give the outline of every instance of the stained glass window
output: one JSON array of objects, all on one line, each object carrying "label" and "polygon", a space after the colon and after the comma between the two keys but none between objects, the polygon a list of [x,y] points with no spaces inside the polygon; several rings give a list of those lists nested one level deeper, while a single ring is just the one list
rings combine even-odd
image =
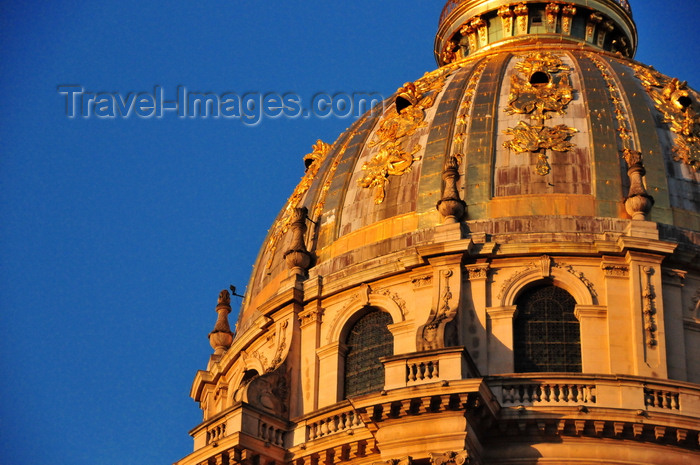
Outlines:
[{"label": "stained glass window", "polygon": [[387,327],[393,321],[389,313],[373,310],[362,317],[352,326],[346,341],[348,348],[345,363],[345,378],[344,387],[345,397],[353,396],[379,390],[384,387],[384,368],[378,358],[393,355],[393,337]]},{"label": "stained glass window", "polygon": [[516,372],[581,372],[580,325],[574,314],[576,302],[567,291],[552,285],[544,285],[527,290],[517,300],[517,315],[514,321],[514,359]]}]

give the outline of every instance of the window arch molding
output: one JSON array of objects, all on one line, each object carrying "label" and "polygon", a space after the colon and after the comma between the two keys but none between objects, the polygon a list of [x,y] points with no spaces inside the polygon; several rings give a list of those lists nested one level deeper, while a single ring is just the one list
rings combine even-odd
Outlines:
[{"label": "window arch molding", "polygon": [[340,334],[344,345],[341,377],[343,386],[341,390],[344,398],[369,392],[381,390],[385,384],[385,370],[381,361],[381,357],[394,355],[394,334],[389,330],[392,323],[390,314],[375,306],[365,307],[351,318],[346,326],[347,330]]},{"label": "window arch molding", "polygon": [[545,281],[563,289],[573,296],[578,306],[592,306],[597,305],[597,299],[589,287],[577,276],[559,267],[552,267],[550,257],[542,257],[538,266],[532,263],[524,269],[517,271],[504,283],[498,296],[498,306],[503,307],[508,307],[516,305],[516,301],[518,297],[523,291],[539,282]]},{"label": "window arch molding", "polygon": [[576,302],[574,297],[560,286],[553,285],[551,280],[541,280],[530,286],[524,287],[517,297],[516,304],[517,311],[513,315],[513,344],[514,372],[565,372],[578,373],[582,372],[581,339],[581,320],[576,311]]},{"label": "window arch molding", "polygon": [[318,389],[318,408],[334,404],[343,398],[343,378],[345,358],[348,348],[345,343],[348,334],[354,323],[373,309],[390,314],[392,323],[387,327],[394,337],[394,352],[411,351],[397,342],[397,335],[413,329],[411,321],[407,321],[401,306],[391,297],[382,293],[374,293],[368,284],[362,284],[345,302],[342,307],[328,324],[328,332],[321,338],[325,343],[316,349],[319,365],[319,385],[323,385],[324,389]]},{"label": "window arch molding", "polygon": [[373,292],[368,284],[363,284],[358,293],[353,294],[350,299],[338,313],[331,324],[327,337],[327,343],[332,343],[335,341],[344,341],[347,336],[348,332],[354,323],[367,312],[367,308],[374,307],[389,314],[391,316],[393,324],[399,323],[405,321],[404,315],[400,306],[391,297]]},{"label": "window arch molding", "polygon": [[489,354],[488,367],[490,373],[512,373],[514,369],[512,350],[513,344],[513,320],[516,314],[518,297],[526,290],[539,284],[550,284],[567,291],[576,301],[574,315],[581,325],[581,351],[583,372],[608,372],[610,368],[608,359],[602,361],[597,354],[605,352],[607,345],[607,336],[597,337],[601,335],[607,335],[607,307],[599,304],[592,284],[574,267],[555,262],[547,255],[535,259],[514,272],[504,281],[494,302],[495,306],[485,308],[492,327],[488,337],[502,342]]}]

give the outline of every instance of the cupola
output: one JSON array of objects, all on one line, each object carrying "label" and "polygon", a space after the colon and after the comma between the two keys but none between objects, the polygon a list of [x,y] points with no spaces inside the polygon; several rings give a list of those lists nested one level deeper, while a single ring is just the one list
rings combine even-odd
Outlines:
[{"label": "cupola", "polygon": [[486,1],[482,0],[449,0],[443,9],[435,42],[435,54],[437,62],[441,66],[481,52],[490,51],[497,47],[507,47],[517,43],[537,43],[543,45],[550,42],[571,42],[600,50],[614,52],[630,58],[635,55],[637,44],[637,33],[628,0],[576,0],[564,2],[558,1],[526,0],[516,2],[505,0]]}]

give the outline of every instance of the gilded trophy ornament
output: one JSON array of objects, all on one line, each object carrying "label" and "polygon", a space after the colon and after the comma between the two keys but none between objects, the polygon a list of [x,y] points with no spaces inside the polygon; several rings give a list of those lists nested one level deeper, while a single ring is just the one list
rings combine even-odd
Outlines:
[{"label": "gilded trophy ornament", "polygon": [[419,129],[426,126],[425,117],[425,110],[433,106],[437,95],[444,86],[448,69],[435,72],[429,73],[415,83],[411,82],[405,84],[397,90],[396,102],[383,117],[374,136],[366,145],[370,148],[379,148],[374,156],[361,166],[365,174],[357,181],[359,186],[363,188],[374,188],[374,204],[380,204],[384,201],[390,176],[400,176],[410,171],[414,162],[422,157],[415,155],[423,148],[418,144],[406,147],[407,139]]},{"label": "gilded trophy ornament", "polygon": [[512,150],[517,153],[537,153],[538,159],[535,171],[538,175],[544,176],[551,171],[545,151],[547,149],[560,152],[566,152],[575,146],[568,139],[576,133],[577,129],[561,125],[553,127],[543,126],[532,126],[522,120],[513,128],[509,128],[504,131],[505,134],[514,136],[512,139],[504,143],[504,147]]},{"label": "gilded trophy ornament", "polygon": [[320,163],[327,155],[329,153],[332,146],[326,143],[319,139],[316,143],[312,145],[312,152],[304,156],[304,162],[308,173],[308,169],[313,169],[315,175],[319,171]]},{"label": "gilded trophy ornament", "polygon": [[663,115],[663,122],[669,125],[669,129],[676,135],[673,148],[674,160],[679,161],[687,165],[696,173],[700,168],[700,117],[693,107],[694,101],[685,81],[680,81],[676,78],[669,78],[650,68],[635,65],[633,67],[636,75],[654,102],[655,106]]},{"label": "gilded trophy ornament", "polygon": [[505,142],[504,147],[518,153],[537,153],[538,158],[535,170],[536,174],[543,176],[552,171],[545,150],[565,152],[576,146],[569,140],[578,130],[565,125],[545,126],[545,121],[556,115],[565,115],[568,104],[572,101],[574,93],[570,78],[570,67],[563,62],[560,57],[548,52],[537,52],[526,55],[514,68],[516,72],[511,78],[511,87],[507,105],[504,111],[510,114],[520,114],[525,115],[540,124],[531,125],[524,121],[519,122],[514,128],[507,128],[503,133],[514,138]]},{"label": "gilded trophy ornament", "polygon": [[560,59],[540,52],[527,57],[525,61],[517,64],[515,69],[526,78],[514,74],[511,78],[511,90],[509,95],[508,104],[505,111],[510,114],[527,114],[534,119],[550,119],[555,114],[564,114],[567,106],[573,98],[573,89],[571,85],[568,66],[562,64]]}]

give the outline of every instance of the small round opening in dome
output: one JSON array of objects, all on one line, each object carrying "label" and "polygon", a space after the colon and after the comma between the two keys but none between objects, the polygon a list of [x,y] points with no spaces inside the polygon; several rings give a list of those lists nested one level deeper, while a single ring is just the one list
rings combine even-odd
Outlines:
[{"label": "small round opening in dome", "polygon": [[531,75],[529,82],[532,85],[540,85],[547,84],[550,82],[550,78],[548,74],[539,70]]},{"label": "small round opening in dome", "polygon": [[679,106],[684,110],[688,108],[692,105],[692,101],[690,97],[686,96],[680,96],[676,101]]},{"label": "small round opening in dome", "polygon": [[412,105],[410,101],[405,98],[398,96],[395,101],[397,113],[400,113],[407,108]]}]

